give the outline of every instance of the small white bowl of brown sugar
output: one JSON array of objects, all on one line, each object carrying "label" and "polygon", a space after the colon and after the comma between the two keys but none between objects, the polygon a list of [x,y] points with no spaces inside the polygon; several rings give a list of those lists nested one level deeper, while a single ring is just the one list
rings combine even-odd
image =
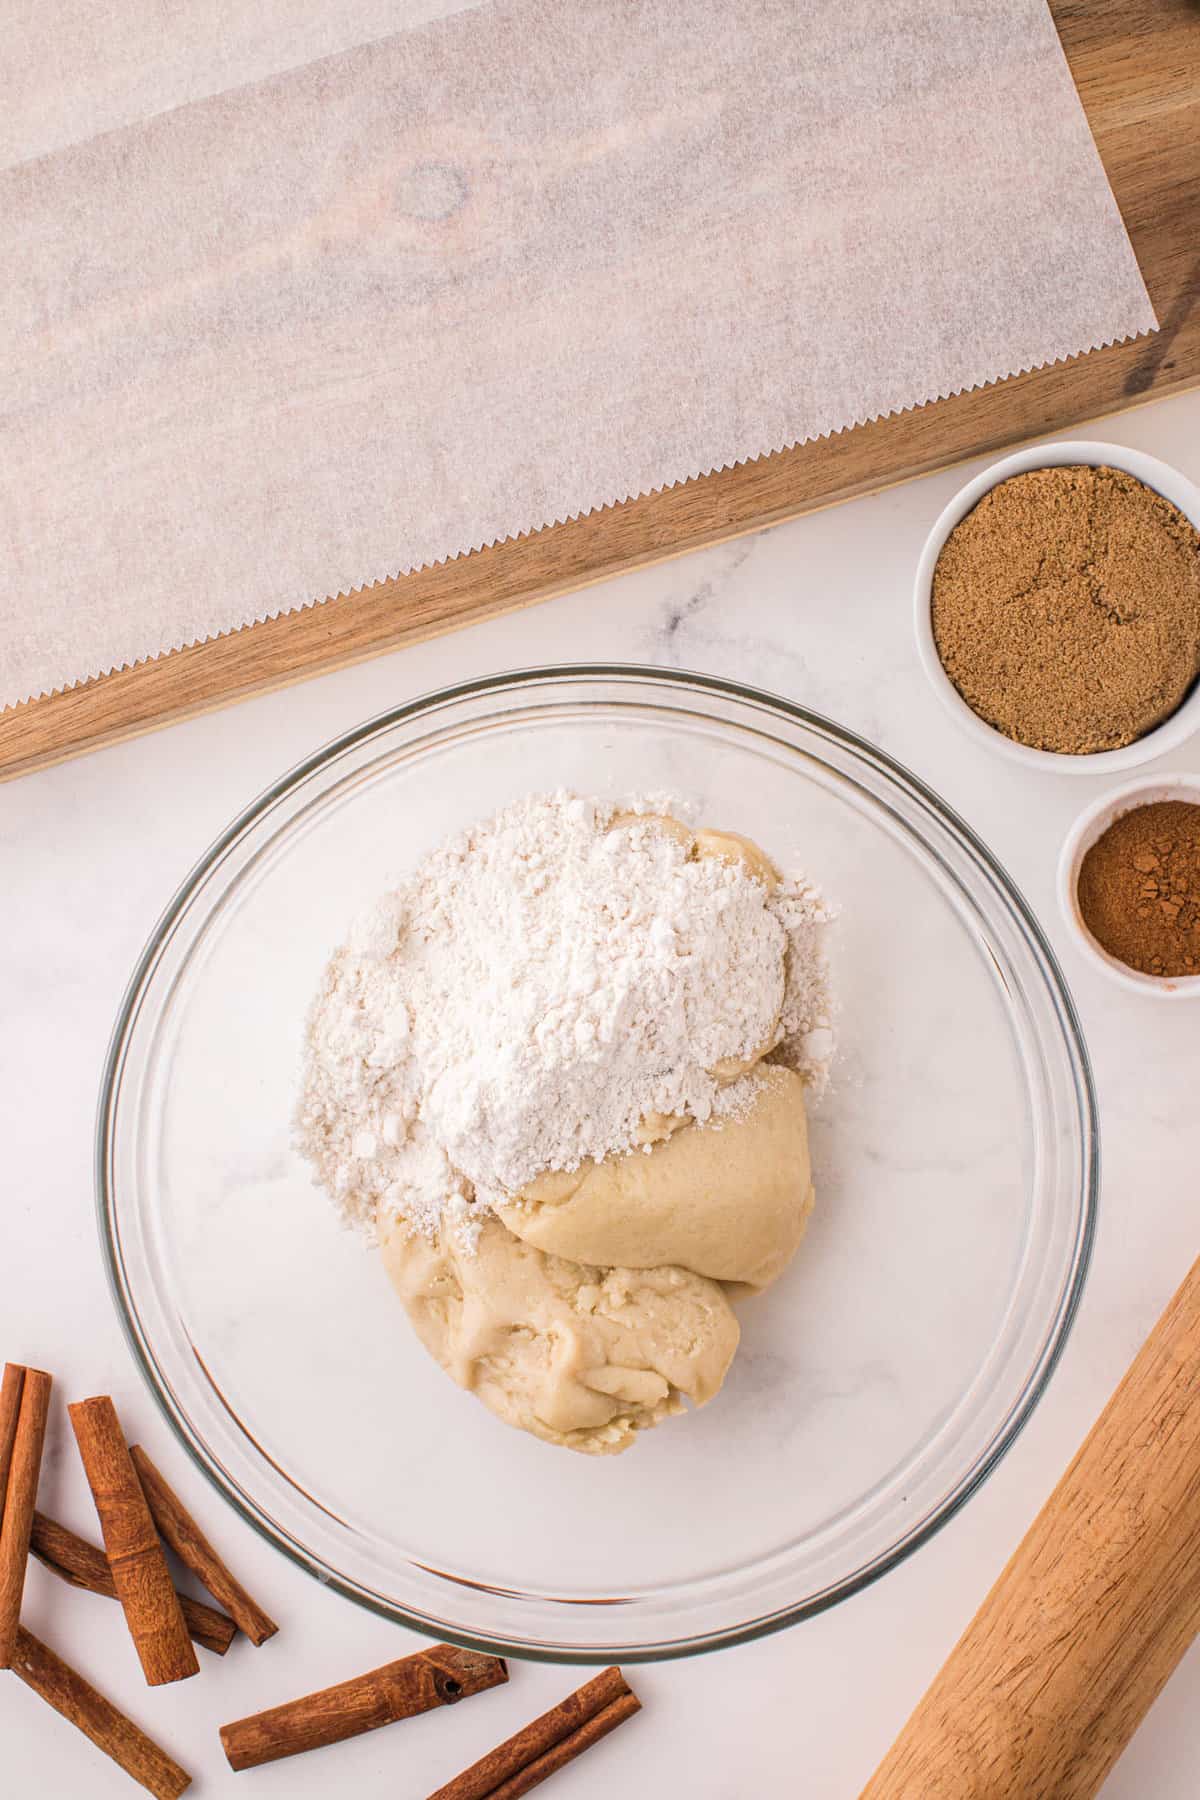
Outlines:
[{"label": "small white bowl of brown sugar", "polygon": [[1096,441],[1035,444],[995,464],[964,486],[939,516],[922,551],[915,582],[915,624],[919,658],[937,695],[970,736],[1024,765],[1091,774],[1133,768],[1176,747],[1200,727],[1200,489],[1180,472],[1143,453]]}]

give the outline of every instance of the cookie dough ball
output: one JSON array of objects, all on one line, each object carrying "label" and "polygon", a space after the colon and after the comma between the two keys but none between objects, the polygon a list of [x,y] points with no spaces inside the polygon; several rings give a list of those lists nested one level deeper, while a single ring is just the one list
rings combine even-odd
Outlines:
[{"label": "cookie dough ball", "polygon": [[702,1124],[691,1123],[648,1148],[583,1165],[578,1171],[540,1175],[515,1201],[497,1208],[510,1231],[534,1247],[578,1261],[648,1270],[675,1264],[711,1279],[764,1288],[780,1274],[798,1247],[814,1202],[802,1080],[791,1069],[764,1064],[726,1094],[734,1110]]},{"label": "cookie dough ball", "polygon": [[757,844],[741,834],[710,828],[701,828],[694,833],[692,853],[694,857],[713,857],[740,864],[748,874],[761,882],[769,895],[779,886],[780,878],[778,870]]},{"label": "cookie dough ball", "polygon": [[689,861],[712,857],[739,864],[751,875],[762,882],[768,893],[773,892],[780,882],[778,870],[758,845],[744,835],[715,828],[692,829],[670,815],[619,811],[610,820],[609,830],[651,828],[673,839],[685,849]]},{"label": "cookie dough ball", "polygon": [[398,1223],[381,1245],[385,1267],[424,1346],[460,1386],[470,1390],[503,1420],[553,1444],[594,1455],[627,1450],[638,1433],[683,1410],[683,1395],[700,1406],[718,1392],[737,1346],[740,1328],[720,1287],[681,1268],[627,1269],[588,1266],[545,1253],[513,1236],[496,1217],[484,1216],[474,1248],[461,1245],[445,1230],[433,1242]]}]

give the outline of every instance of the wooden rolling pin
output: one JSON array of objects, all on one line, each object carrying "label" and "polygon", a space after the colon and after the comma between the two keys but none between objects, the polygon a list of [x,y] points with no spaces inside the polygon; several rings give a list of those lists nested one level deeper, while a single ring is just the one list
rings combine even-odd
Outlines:
[{"label": "wooden rolling pin", "polygon": [[1082,1800],[1095,1795],[1200,1627],[1200,1260],[1196,1261],[1073,1461],[864,1791],[861,1800]]}]

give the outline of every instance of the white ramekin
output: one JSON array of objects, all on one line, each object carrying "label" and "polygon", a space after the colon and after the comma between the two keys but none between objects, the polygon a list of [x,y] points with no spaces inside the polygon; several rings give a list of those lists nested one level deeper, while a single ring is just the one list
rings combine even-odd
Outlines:
[{"label": "white ramekin", "polygon": [[1162,999],[1200,998],[1200,975],[1175,978],[1154,976],[1138,972],[1104,950],[1085,925],[1078,902],[1077,885],[1081,863],[1090,848],[1117,817],[1140,805],[1179,799],[1200,804],[1200,775],[1142,776],[1106,794],[1083,811],[1067,835],[1059,859],[1057,881],[1059,904],[1065,921],[1086,959],[1126,989]]},{"label": "white ramekin", "polygon": [[1060,441],[1031,445],[991,466],[959,491],[941,513],[924,545],[915,578],[915,625],[918,654],[929,682],[947,710],[971,736],[1009,759],[1031,768],[1077,774],[1108,774],[1139,766],[1176,747],[1200,727],[1200,682],[1168,720],[1127,746],[1110,751],[1076,755],[1041,750],[1016,742],[980,718],[962,698],[944,670],[935,645],[930,615],[934,567],[950,533],[992,487],[1014,475],[1041,468],[1074,464],[1112,466],[1128,472],[1171,502],[1200,530],[1200,488],[1170,466],[1146,454],[1117,445],[1088,441]]}]

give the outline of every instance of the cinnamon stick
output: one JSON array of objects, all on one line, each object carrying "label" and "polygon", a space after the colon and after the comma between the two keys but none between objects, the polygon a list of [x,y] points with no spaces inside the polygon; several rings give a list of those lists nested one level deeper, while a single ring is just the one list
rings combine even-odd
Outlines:
[{"label": "cinnamon stick", "polygon": [[19,1618],[52,1380],[44,1371],[26,1368],[23,1373],[16,1427],[13,1435],[0,1530],[0,1668],[10,1667],[16,1646]]},{"label": "cinnamon stick", "polygon": [[[31,1553],[62,1580],[80,1589],[115,1599],[116,1587],[107,1559],[101,1549],[43,1513],[35,1510],[30,1545]],[[218,1609],[179,1593],[180,1608],[190,1635],[196,1643],[221,1656],[227,1652],[237,1631],[236,1622]]]},{"label": "cinnamon stick", "polygon": [[238,1582],[145,1451],[135,1444],[129,1451],[157,1529],[164,1540],[231,1617],[249,1640],[257,1646],[276,1633],[279,1627]]},{"label": "cinnamon stick", "polygon": [[565,1766],[639,1710],[641,1704],[616,1667],[610,1667],[429,1796],[429,1800],[516,1800]]},{"label": "cinnamon stick", "polygon": [[2,1517],[9,1470],[16,1433],[20,1402],[25,1376],[25,1366],[6,1362],[0,1384],[0,1517]]},{"label": "cinnamon stick", "polygon": [[440,1644],[340,1684],[220,1727],[221,1742],[232,1769],[239,1771],[341,1741],[443,1705],[450,1705],[508,1680],[507,1665],[501,1659]]},{"label": "cinnamon stick", "polygon": [[80,1675],[23,1627],[19,1627],[12,1668],[22,1681],[78,1729],[158,1800],[177,1800],[190,1785],[191,1776]]},{"label": "cinnamon stick", "polygon": [[194,1676],[200,1669],[153,1521],[126,1445],[111,1397],[100,1396],[69,1406],[69,1413],[101,1525],[105,1549],[117,1593],[148,1685],[159,1685]]},{"label": "cinnamon stick", "polygon": [[614,1702],[581,1726],[576,1732],[494,1790],[488,1800],[518,1800],[553,1774],[570,1763],[640,1709],[640,1701],[632,1693]]}]

